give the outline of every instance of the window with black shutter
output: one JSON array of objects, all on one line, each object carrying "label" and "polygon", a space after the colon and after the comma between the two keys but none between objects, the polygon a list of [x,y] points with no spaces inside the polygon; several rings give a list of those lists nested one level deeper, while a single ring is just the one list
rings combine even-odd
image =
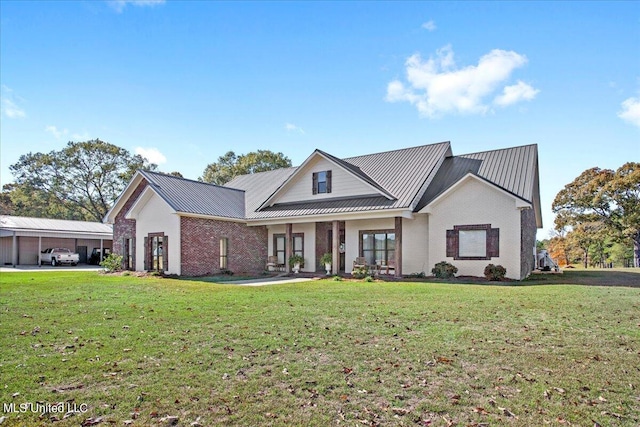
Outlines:
[{"label": "window with black shutter", "polygon": [[322,194],[331,193],[331,170],[326,171],[314,172],[312,178],[312,194]]},{"label": "window with black shutter", "polygon": [[491,228],[491,224],[478,224],[476,225],[462,225],[456,226],[451,230],[446,230],[446,257],[452,257],[456,260],[489,260],[493,257],[499,257],[499,228]]}]

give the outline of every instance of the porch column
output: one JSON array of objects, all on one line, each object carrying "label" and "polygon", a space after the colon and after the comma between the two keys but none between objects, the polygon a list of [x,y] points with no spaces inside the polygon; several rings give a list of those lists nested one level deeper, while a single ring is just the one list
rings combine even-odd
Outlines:
[{"label": "porch column", "polygon": [[16,232],[14,230],[13,234],[12,247],[12,267],[16,267],[18,263],[18,244]]},{"label": "porch column", "polygon": [[402,277],[402,225],[403,217],[395,217],[395,270],[394,268],[395,277],[400,278]]},{"label": "porch column", "polygon": [[42,243],[41,245],[42,240],[42,236],[39,236],[38,239],[38,250],[37,261],[39,268],[41,265],[41,259]]},{"label": "porch column", "polygon": [[335,219],[332,223],[332,274],[336,276],[339,272],[340,264],[340,236],[339,221]]},{"label": "porch column", "polygon": [[104,258],[104,251],[103,244],[103,240],[101,237],[100,242],[100,258],[98,262],[98,266],[100,263]]},{"label": "porch column", "polygon": [[286,240],[285,249],[285,273],[291,273],[291,268],[289,264],[289,259],[293,252],[293,241],[292,224],[288,222],[285,226],[285,242]]}]

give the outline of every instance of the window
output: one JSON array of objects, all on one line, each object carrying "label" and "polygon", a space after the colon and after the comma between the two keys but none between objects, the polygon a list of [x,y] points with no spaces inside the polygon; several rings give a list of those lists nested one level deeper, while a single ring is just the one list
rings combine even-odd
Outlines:
[{"label": "window", "polygon": [[167,255],[168,251],[168,236],[165,236],[164,233],[151,233],[146,237],[144,239],[145,253],[144,266],[145,270],[152,271],[168,271],[168,259]]},{"label": "window", "polygon": [[123,261],[124,265],[123,266],[125,270],[135,270],[135,262],[134,258],[135,254],[135,242],[134,244],[135,239],[131,238],[124,238],[123,243]]},{"label": "window", "polygon": [[273,246],[274,254],[277,258],[277,263],[285,265],[285,245],[286,239],[284,234],[274,234],[274,244]]},{"label": "window", "polygon": [[313,194],[320,194],[331,193],[331,171],[329,170],[327,171],[322,171],[313,173],[313,186],[312,190]]},{"label": "window", "polygon": [[228,239],[224,237],[220,239],[220,259],[219,261],[221,270],[226,270],[228,267]]},{"label": "window", "polygon": [[454,230],[446,230],[446,257],[452,257],[456,260],[488,260],[499,255],[499,228],[491,228],[491,224],[481,224],[479,225],[470,225],[454,226]]},{"label": "window", "polygon": [[[277,264],[286,264],[287,260],[285,259],[286,253],[286,234],[274,234],[273,238],[274,242],[273,246],[274,256],[277,256]],[[292,254],[299,255],[304,258],[304,233],[292,233],[293,243]]]},{"label": "window", "polygon": [[378,263],[382,265],[388,265],[389,261],[393,262],[395,258],[395,232],[388,230],[389,231],[382,230],[380,231],[360,231],[360,240],[361,256],[365,258],[367,264],[372,265]]}]

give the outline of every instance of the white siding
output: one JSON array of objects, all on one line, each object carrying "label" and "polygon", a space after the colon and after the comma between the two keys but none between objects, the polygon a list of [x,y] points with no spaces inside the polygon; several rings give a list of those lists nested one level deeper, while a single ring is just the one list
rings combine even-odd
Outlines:
[{"label": "white siding", "polygon": [[427,215],[421,214],[416,214],[413,219],[403,218],[402,243],[403,241],[402,254],[402,274],[407,275],[413,273],[425,272],[429,276],[431,269],[428,253],[429,231],[429,219]]},{"label": "white siding", "polygon": [[[316,158],[310,160],[305,167],[297,172],[296,176],[286,187],[281,190],[283,192],[271,203],[281,203],[302,201],[319,200],[329,198],[358,196],[374,194],[377,191],[355,176],[333,163],[318,155]],[[313,180],[312,176],[314,172],[326,171],[330,169],[332,173],[331,186],[331,193],[318,194],[314,195],[312,191]]]},{"label": "white siding", "polygon": [[136,270],[140,271],[144,270],[144,239],[150,233],[157,233],[162,232],[169,237],[168,252],[168,269],[167,273],[180,275],[181,256],[180,249],[180,219],[178,215],[174,213],[168,204],[153,192],[151,192],[146,201],[141,200],[142,206],[137,206],[135,215],[136,223]]},{"label": "white siding", "polygon": [[[434,205],[430,206],[431,212],[429,219],[429,257],[428,274],[436,262],[445,261],[450,262],[458,268],[458,275],[483,276],[484,268],[490,263],[497,265],[501,265],[507,269],[507,277],[520,280],[520,212],[516,205],[515,198],[493,187],[474,178],[469,177],[450,193],[437,201]],[[472,225],[474,224],[491,224],[491,228],[499,228],[499,257],[495,257],[490,260],[455,260],[451,257],[446,258],[446,230],[451,229],[456,225]]]}]

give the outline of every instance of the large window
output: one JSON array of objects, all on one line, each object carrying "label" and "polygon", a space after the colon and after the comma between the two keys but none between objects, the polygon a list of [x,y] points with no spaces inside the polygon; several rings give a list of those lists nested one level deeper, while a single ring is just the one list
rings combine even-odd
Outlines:
[{"label": "large window", "polygon": [[[274,234],[273,239],[273,246],[274,256],[277,256],[277,264],[286,264],[287,260],[285,259],[286,253],[286,234]],[[293,241],[292,254],[296,255],[300,255],[304,260],[304,233],[295,233],[292,235]]]},{"label": "large window", "polygon": [[313,173],[313,186],[312,190],[313,194],[331,193],[331,171],[330,170],[326,171],[322,171]]},{"label": "large window", "polygon": [[499,228],[491,228],[491,224],[479,224],[477,225],[464,225],[454,226],[454,230],[446,230],[446,257],[452,257],[457,260],[488,260],[499,255]]},{"label": "large window", "polygon": [[395,258],[395,232],[388,230],[384,230],[380,231],[360,231],[360,237],[361,256],[365,258],[367,265],[373,265],[377,264],[384,265],[388,265],[389,261],[393,262]]}]

